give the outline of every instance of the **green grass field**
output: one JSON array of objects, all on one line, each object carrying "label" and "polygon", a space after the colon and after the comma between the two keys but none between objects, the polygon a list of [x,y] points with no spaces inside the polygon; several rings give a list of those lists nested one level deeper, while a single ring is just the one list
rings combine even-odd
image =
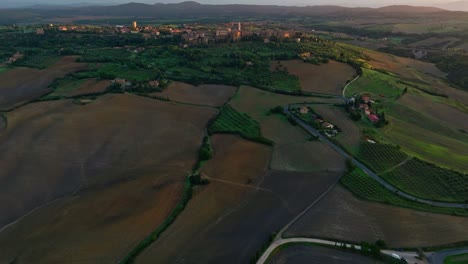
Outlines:
[{"label": "green grass field", "polygon": [[7,71],[9,69],[6,67],[0,67],[0,73]]},{"label": "green grass field", "polygon": [[342,185],[343,185],[355,195],[362,199],[378,202],[401,207],[424,211],[446,214],[468,216],[468,210],[436,207],[408,200],[397,195],[386,189],[361,170],[356,167],[354,170],[343,177],[340,181]]},{"label": "green grass field", "polygon": [[144,69],[129,67],[121,64],[111,63],[106,63],[102,67],[98,69],[98,75],[105,79],[109,79],[120,78],[129,80],[134,81],[146,81],[151,80],[155,78],[157,74],[154,70],[148,69]]},{"label": "green grass field", "polygon": [[82,55],[80,60],[84,62],[118,62],[126,59],[130,59],[134,54],[133,54],[129,51],[126,50],[128,49],[121,48],[119,49],[96,49],[86,50]]},{"label": "green grass field", "polygon": [[411,110],[405,111],[404,107],[398,109],[398,107],[387,107],[386,117],[391,121],[389,125],[380,130],[381,134],[387,138],[392,142],[399,145],[408,153],[429,162],[437,164],[444,167],[460,171],[467,171],[468,157],[466,154],[468,148],[468,144],[466,140],[467,136],[457,132],[456,130],[449,126],[445,126],[435,120],[426,117],[421,114]]},{"label": "green grass field", "polygon": [[447,257],[444,261],[444,264],[464,264],[468,263],[468,254],[461,254],[457,255]]},{"label": "green grass field", "polygon": [[273,72],[271,75],[272,85],[271,83],[271,88],[276,89],[288,91],[299,91],[301,90],[301,86],[298,78],[285,72],[277,71],[278,72]]},{"label": "green grass field", "polygon": [[351,96],[354,94],[359,94],[365,92],[371,93],[375,99],[388,100],[393,100],[397,98],[404,90],[405,86],[398,82],[398,78],[390,73],[384,73],[377,71],[363,68],[363,73],[361,77],[347,88],[346,92],[346,96]]},{"label": "green grass field", "polygon": [[58,61],[60,58],[57,54],[52,52],[48,50],[37,50],[26,55],[21,59],[14,63],[12,64],[19,66],[29,67],[33,68],[44,69]]},{"label": "green grass field", "polygon": [[261,129],[259,123],[253,119],[247,114],[238,112],[228,104],[221,109],[221,111],[214,121],[208,129],[209,134],[223,133],[228,134],[237,134],[246,139],[266,144],[272,144],[272,142],[262,136]]},{"label": "green grass field", "polygon": [[421,198],[441,201],[454,202],[468,202],[468,175],[438,167],[429,163],[424,162],[416,158],[414,158],[404,164],[387,173],[381,174],[380,176],[396,187],[408,193]]},{"label": "green grass field", "polygon": [[54,90],[51,94],[48,95],[53,96],[63,96],[67,94],[69,92],[74,90],[80,86],[85,80],[85,79],[64,78],[56,81],[55,82],[53,86]]},{"label": "green grass field", "polygon": [[357,157],[363,161],[377,173],[386,171],[403,162],[409,157],[396,146],[388,144],[384,144],[378,143],[374,144],[366,142],[362,142]]}]

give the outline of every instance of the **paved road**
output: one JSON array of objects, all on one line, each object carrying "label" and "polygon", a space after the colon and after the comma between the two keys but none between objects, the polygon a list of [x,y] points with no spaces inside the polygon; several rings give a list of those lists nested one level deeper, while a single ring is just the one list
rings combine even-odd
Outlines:
[{"label": "paved road", "polygon": [[452,255],[464,254],[468,254],[468,248],[465,248],[461,249],[452,249],[444,250],[437,252],[433,253],[431,257],[429,259],[431,264],[443,264],[445,258]]},{"label": "paved road", "polygon": [[[338,245],[337,242],[327,240],[308,238],[289,238],[285,239],[280,239],[273,242],[267,249],[259,259],[256,264],[264,264],[273,251],[278,247],[285,244],[292,243],[315,243],[325,245],[329,245],[333,246]],[[353,245],[349,244],[345,244],[348,246],[346,247],[350,247]],[[356,249],[360,249],[360,246],[356,246],[355,245]],[[338,244],[342,246],[342,243]]]},{"label": "paved road", "polygon": [[403,192],[387,182],[360,162],[347,153],[342,149],[329,140],[326,136],[322,135],[319,131],[308,124],[293,114],[290,114],[288,107],[285,107],[285,113],[290,115],[299,125],[311,133],[319,137],[322,141],[326,143],[341,155],[347,159],[352,160],[353,164],[364,171],[367,174],[387,189],[392,192],[400,196],[410,200],[429,205],[441,207],[454,208],[459,208],[468,209],[468,204],[456,203],[452,203],[433,201],[419,198]]},{"label": "paved road", "polygon": [[[280,239],[275,241],[268,247],[260,258],[257,262],[257,264],[264,264],[273,251],[280,246],[285,244],[292,243],[313,243],[322,245],[333,246],[341,246],[346,245],[346,247],[351,248],[353,245],[356,249],[360,250],[361,247],[358,245],[339,242],[329,240],[310,238],[288,238],[286,239]],[[416,252],[404,251],[404,252],[389,250],[382,250],[382,254],[391,255],[394,253],[411,261],[410,263],[414,263],[423,264],[427,262],[419,260],[413,258],[418,255]]]},{"label": "paved road", "polygon": [[360,78],[360,75],[357,76],[357,77],[347,84],[346,85],[343,89],[342,94],[342,96],[345,100],[346,98],[345,93],[347,88],[358,79]]}]

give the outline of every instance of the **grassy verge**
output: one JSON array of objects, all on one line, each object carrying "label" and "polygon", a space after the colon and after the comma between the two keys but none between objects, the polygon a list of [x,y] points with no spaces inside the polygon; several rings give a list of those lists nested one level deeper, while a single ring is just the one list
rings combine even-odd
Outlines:
[{"label": "grassy verge", "polygon": [[[255,255],[251,258],[250,263],[253,264],[257,263],[257,262],[263,254],[268,248],[274,240],[277,234],[276,232],[275,232],[271,234],[262,246],[262,248],[257,251]],[[272,255],[274,251],[273,251],[271,255],[270,256]],[[267,262],[268,264],[268,261]]]},{"label": "grassy verge", "polygon": [[464,264],[468,263],[468,253],[464,254],[461,254],[447,257],[444,261],[444,264]]},{"label": "grassy verge", "polygon": [[386,204],[401,207],[423,211],[462,216],[468,216],[468,210],[464,209],[450,208],[437,207],[416,202],[403,198],[388,190],[358,168],[355,168],[343,177],[340,181],[343,186],[349,190],[356,196],[362,199]]},{"label": "grassy verge", "polygon": [[2,113],[0,113],[0,129],[6,129],[8,126],[8,121],[7,116]]},{"label": "grassy verge", "polygon": [[350,96],[354,94],[359,94],[363,92],[368,92],[372,94],[374,98],[381,98],[387,100],[394,100],[399,97],[404,90],[405,86],[399,82],[399,79],[395,75],[388,73],[364,68],[362,76],[356,81],[349,86],[346,91],[346,95]]},{"label": "grassy verge", "polygon": [[316,243],[308,242],[290,242],[292,243],[287,243],[280,246],[273,251],[267,259],[266,263],[270,263],[272,259],[271,256],[280,251],[296,245],[306,245],[312,247],[321,247],[333,249],[354,254],[359,255],[365,256],[382,262],[388,264],[394,264],[403,263],[398,260],[387,255],[380,253],[381,248],[376,245],[369,243],[365,242],[361,242],[360,246],[364,248],[364,250],[360,250],[355,247],[346,247],[343,243],[337,242],[336,245],[328,245]]}]

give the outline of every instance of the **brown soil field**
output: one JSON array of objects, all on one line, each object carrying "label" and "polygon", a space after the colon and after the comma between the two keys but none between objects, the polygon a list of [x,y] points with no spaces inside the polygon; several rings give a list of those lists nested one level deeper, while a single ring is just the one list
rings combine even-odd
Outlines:
[{"label": "brown soil field", "polygon": [[337,186],[329,194],[285,232],[285,236],[290,237],[300,236],[325,238],[359,242],[364,241],[372,242],[382,238],[389,247],[420,247],[442,245],[466,240],[468,236],[468,218],[429,213],[400,208],[382,204],[359,200],[341,186]]},{"label": "brown soil field", "polygon": [[[17,257],[19,263],[61,263],[70,262],[75,258],[92,263],[100,263],[103,255],[112,262],[126,254],[133,246],[159,224],[168,214],[180,197],[184,179],[190,172],[196,160],[207,121],[217,112],[213,109],[173,104],[131,95],[106,95],[87,105],[76,105],[68,101],[43,102],[27,105],[8,114],[8,128],[0,137],[0,183],[0,205],[2,226],[16,219],[32,209],[58,198],[65,197],[34,212],[0,233],[0,248],[8,249],[9,255],[0,256],[0,263],[8,262]],[[49,243],[52,236],[55,243]]]},{"label": "brown soil field", "polygon": [[330,264],[369,264],[384,263],[358,254],[342,251],[335,249],[311,245],[305,244],[293,244],[281,249],[274,251],[267,261],[268,264],[321,264],[325,263]]},{"label": "brown soil field", "polygon": [[75,62],[77,57],[73,56],[62,57],[58,62],[43,70],[28,68],[15,68],[0,74],[0,78],[2,79],[2,84],[0,88],[0,110],[7,110],[13,108],[13,107],[35,99],[53,90],[48,87],[54,79],[61,78],[70,73],[81,70],[86,69],[88,65]]},{"label": "brown soil field", "polygon": [[445,104],[432,101],[428,98],[414,94],[407,93],[398,100],[399,103],[404,105],[417,111],[429,117],[437,119],[440,123],[448,126],[454,129],[462,129],[468,132],[468,114]]},{"label": "brown soil field", "polygon": [[284,116],[278,115],[272,115],[262,120],[261,125],[263,135],[275,142],[272,158],[270,165],[270,169],[289,171],[308,171],[312,172],[317,171],[344,171],[345,167],[345,163],[341,156],[323,142],[317,141],[309,141],[310,136],[299,128],[292,125],[288,122]]},{"label": "brown soil field", "polygon": [[[261,247],[272,232],[277,231],[331,185],[340,174],[330,172],[302,173],[275,171],[267,172],[268,158],[271,148],[251,142],[229,135],[215,135],[213,138],[215,154],[214,158],[208,162],[203,170],[210,178],[210,184],[199,187],[186,208],[170,228],[137,259],[137,263],[247,263]],[[240,144],[247,150],[242,153],[247,157],[238,162],[236,166],[241,166],[245,170],[240,176],[230,161],[232,155],[229,150],[233,153],[240,151],[236,144]],[[246,151],[254,147],[262,149],[263,154]],[[223,178],[216,178],[219,174]]]},{"label": "brown soil field", "polygon": [[111,81],[107,80],[88,79],[90,80],[88,80],[84,81],[79,87],[73,90],[66,94],[66,96],[74,96],[81,95],[98,93],[105,92],[107,87],[111,84]]},{"label": "brown soil field", "polygon": [[260,175],[264,174],[266,168],[262,165],[270,159],[271,153],[269,147],[253,143],[232,135],[214,135],[211,141],[214,152],[214,158],[217,162],[208,162],[202,171],[202,174],[211,178],[243,184],[250,180],[253,180],[252,175]]},{"label": "brown soil field", "polygon": [[288,122],[286,117],[282,115],[275,114],[266,117],[262,119],[261,123],[260,123],[263,135],[267,138],[272,139],[275,143],[275,148],[287,145],[292,145],[300,143],[306,143],[310,139],[310,135],[298,127],[292,125]]},{"label": "brown soil field", "polygon": [[[348,80],[352,80],[357,72],[352,67],[344,63],[334,61],[330,61],[328,64],[316,65],[310,63],[306,63],[300,60],[292,60],[290,61],[280,61],[281,64],[286,67],[289,73],[298,77],[300,81],[302,90],[304,91],[322,93],[326,94],[341,95],[343,88]],[[271,69],[277,66],[277,62],[271,62]]]},{"label": "brown soil field", "polygon": [[356,148],[359,144],[361,136],[360,130],[354,122],[350,118],[343,108],[335,107],[337,106],[321,105],[317,105],[312,107],[314,111],[315,111],[324,118],[332,123],[343,131],[338,135],[337,135],[336,139],[347,148]]},{"label": "brown soil field", "polygon": [[346,170],[345,159],[325,143],[318,141],[308,141],[282,145],[275,145],[274,151],[271,164],[271,168],[276,170],[295,171],[307,171],[311,172],[316,171],[331,171],[342,172]]},{"label": "brown soil field", "polygon": [[147,167],[144,172],[134,171],[140,175],[134,179],[112,183],[108,186],[98,187],[80,192],[75,196],[62,199],[38,210],[24,218],[16,224],[0,233],[0,247],[2,251],[0,258],[0,263],[66,263],[116,263],[128,253],[136,243],[140,241],[166,218],[180,198],[183,187],[183,178],[187,173],[183,171],[168,170],[158,171],[158,167]]},{"label": "brown soil field", "polygon": [[[155,262],[167,263],[176,260],[176,256],[182,256],[189,246],[195,244],[195,240],[204,235],[207,229],[223,218],[228,216],[231,211],[239,205],[248,193],[256,188],[253,182],[265,175],[271,152],[269,147],[249,141],[233,135],[212,135],[212,143],[214,154],[213,159],[207,162],[201,172],[203,176],[210,178],[210,185],[197,187],[191,200],[186,208],[167,232],[137,259],[142,263]],[[252,184],[247,183],[251,180]]]},{"label": "brown soil field", "polygon": [[446,76],[446,74],[438,69],[433,63],[429,63],[413,59],[400,57],[397,56],[379,52],[368,50],[364,53],[372,59],[369,62],[374,68],[383,69],[387,71],[395,73],[400,75],[405,78],[410,79],[421,79],[420,75],[431,75],[442,78]]},{"label": "brown soil field", "polygon": [[247,86],[241,86],[237,94],[233,98],[230,103],[236,110],[247,113],[261,124],[264,119],[270,118],[268,114],[271,109],[277,106],[284,106],[290,103],[316,102],[325,103],[339,103],[343,100],[332,98],[326,98],[306,97],[283,95],[273,93]]},{"label": "brown soil field", "polygon": [[172,82],[169,87],[162,92],[158,93],[153,93],[150,95],[159,96],[167,96],[170,100],[187,103],[211,106],[222,106],[226,102],[233,96],[236,91],[236,87],[223,85],[204,85],[194,86],[189,84],[178,82]]}]

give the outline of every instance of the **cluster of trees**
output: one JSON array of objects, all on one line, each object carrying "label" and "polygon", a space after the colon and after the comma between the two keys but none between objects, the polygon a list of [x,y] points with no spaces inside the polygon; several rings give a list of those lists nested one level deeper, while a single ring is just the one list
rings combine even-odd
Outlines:
[{"label": "cluster of trees", "polygon": [[144,81],[139,81],[131,82],[131,85],[127,87],[124,85],[115,82],[109,85],[106,90],[111,93],[122,93],[127,92],[139,94],[146,94],[154,92],[159,92],[163,91],[168,85],[169,81],[164,79],[160,81],[160,86],[156,87],[151,86],[148,82]]},{"label": "cluster of trees", "polygon": [[361,242],[360,244],[361,248],[360,250],[361,254],[375,258],[380,259],[382,258],[381,251],[381,250],[386,248],[386,243],[382,240],[378,240],[373,244],[366,242]]}]

